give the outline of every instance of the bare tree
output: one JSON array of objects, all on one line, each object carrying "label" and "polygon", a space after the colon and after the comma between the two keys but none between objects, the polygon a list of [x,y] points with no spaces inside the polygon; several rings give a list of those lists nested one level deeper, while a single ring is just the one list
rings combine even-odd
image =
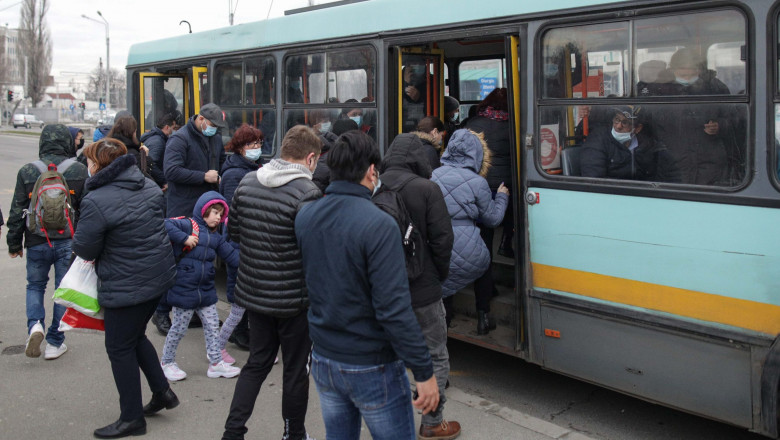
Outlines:
[{"label": "bare tree", "polygon": [[[126,78],[123,71],[111,69],[110,98],[110,102],[113,108],[120,109],[126,107]],[[89,81],[87,86],[86,97],[87,100],[97,101],[105,96],[105,79],[106,73],[101,61],[98,67],[92,70],[89,77]]]},{"label": "bare tree", "polygon": [[49,31],[45,21],[45,17],[50,5],[49,0],[22,0],[21,16],[19,29],[20,57],[20,65],[24,66],[24,57],[27,58],[26,74],[27,78],[27,90],[25,91],[32,102],[33,107],[36,107],[38,102],[42,100],[48,82],[52,64],[52,44]]},{"label": "bare tree", "polygon": [[6,85],[9,84],[11,75],[11,62],[6,54],[7,28],[5,32],[0,32],[0,84]]}]

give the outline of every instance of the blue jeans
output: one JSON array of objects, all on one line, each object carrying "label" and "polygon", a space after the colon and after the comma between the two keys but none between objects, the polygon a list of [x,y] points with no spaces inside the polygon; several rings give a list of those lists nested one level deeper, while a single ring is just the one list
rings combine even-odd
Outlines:
[{"label": "blue jeans", "polygon": [[[26,265],[27,277],[26,300],[27,326],[28,333],[35,323],[40,322],[45,329],[45,316],[44,297],[49,278],[50,270],[53,264],[55,271],[55,289],[57,288],[69,268],[71,257],[71,240],[55,240],[51,241],[53,248],[47,242],[27,248],[27,260]],[[46,335],[46,341],[50,344],[57,347],[61,346],[65,338],[64,333],[58,330],[60,322],[66,308],[55,303],[51,324]]]},{"label": "blue jeans", "polygon": [[354,365],[341,363],[318,355],[315,350],[312,354],[312,373],[320,398],[320,404],[328,440],[359,440],[362,416],[374,440],[412,440],[416,439],[410,387],[403,362],[399,360],[391,363],[376,365]]}]

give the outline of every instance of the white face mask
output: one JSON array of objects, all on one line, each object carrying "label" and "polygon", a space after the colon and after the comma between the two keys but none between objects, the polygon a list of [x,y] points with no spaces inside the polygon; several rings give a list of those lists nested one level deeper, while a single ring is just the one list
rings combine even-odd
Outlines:
[{"label": "white face mask", "polygon": [[698,76],[694,76],[689,79],[679,78],[681,77],[675,77],[676,82],[682,85],[687,86],[692,84],[696,82],[699,78]]},{"label": "white face mask", "polygon": [[320,125],[320,130],[319,128],[320,133],[324,133],[323,134],[329,131],[330,131],[332,125],[331,122],[322,122]]},{"label": "white face mask", "polygon": [[379,189],[381,188],[382,184],[381,180],[377,177],[377,181],[375,185],[372,193],[372,197],[376,194]]},{"label": "white face mask", "polygon": [[614,139],[619,142],[622,143],[628,142],[632,138],[633,134],[632,132],[628,132],[624,133],[618,132],[613,128],[611,133]]},{"label": "white face mask", "polygon": [[252,161],[257,161],[260,157],[262,153],[262,149],[261,148],[258,148],[254,149],[244,150],[245,156],[248,159]]}]

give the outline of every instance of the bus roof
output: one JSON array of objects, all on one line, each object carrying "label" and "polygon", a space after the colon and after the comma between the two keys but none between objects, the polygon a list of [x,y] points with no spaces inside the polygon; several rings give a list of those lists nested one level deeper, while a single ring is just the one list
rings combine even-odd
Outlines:
[{"label": "bus roof", "polygon": [[235,51],[307,41],[313,41],[375,33],[394,30],[427,27],[455,23],[542,12],[548,10],[559,10],[612,3],[616,0],[557,0],[553,2],[538,2],[511,0],[493,0],[482,4],[469,0],[371,0],[309,11],[261,21],[232,26],[132,45],[128,57],[128,66]]}]

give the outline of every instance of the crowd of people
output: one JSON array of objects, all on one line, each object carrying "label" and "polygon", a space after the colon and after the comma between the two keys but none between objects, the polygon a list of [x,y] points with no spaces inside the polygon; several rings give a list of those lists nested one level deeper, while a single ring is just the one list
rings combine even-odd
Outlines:
[{"label": "crowd of people", "polygon": [[[21,167],[7,224],[10,257],[27,257],[27,356],[55,360],[68,351],[60,324],[65,308],[57,304],[46,333],[43,298],[51,265],[55,268],[56,289],[75,256],[95,262],[99,302],[104,312],[105,345],[119,397],[120,415],[116,421],[93,432],[96,438],[118,438],[146,433],[146,416],[180,405],[170,383],[188,377],[176,361],[176,351],[194,316],[199,316],[205,337],[208,378],[237,378],[222,439],[243,439],[262,385],[282,351],[283,379],[282,415],[285,439],[311,439],[305,427],[311,374],[319,395],[328,439],[359,439],[361,418],[375,439],[453,439],[461,433],[460,423],[443,417],[450,371],[446,332],[451,317],[444,300],[465,285],[487,277],[486,295],[477,296],[479,335],[496,328],[487,315],[494,287],[489,273],[493,250],[484,233],[501,224],[508,209],[511,177],[503,165],[507,155],[506,89],[496,89],[465,128],[455,129],[453,105],[448,101],[446,126],[438,117],[422,117],[413,133],[397,135],[382,158],[373,137],[358,128],[360,115],[348,113],[331,123],[328,113],[312,119],[312,126],[295,125],[283,137],[278,158],[267,161],[261,158],[264,136],[259,129],[243,123],[224,147],[219,129],[228,127],[224,112],[216,104],[206,104],[184,124],[173,114],[159,115],[155,128],[137,139],[137,122],[131,114],[121,114],[103,137],[83,148],[83,131],[56,124],[46,126],[40,136],[39,161]],[[43,172],[60,177],[62,200],[41,196],[46,203],[65,203],[67,227],[55,226],[32,209]],[[217,256],[226,265],[230,312],[223,324],[217,313],[215,279]],[[244,329],[250,357],[241,369],[226,349],[228,338]],[[403,234],[413,230],[419,239],[418,268],[412,272]],[[150,320],[166,338],[160,355],[145,333]],[[376,202],[379,194],[393,194],[397,210],[388,212]],[[141,372],[153,394],[146,406],[142,401]],[[423,412],[420,428],[414,428],[414,407]],[[491,156],[499,165],[497,173],[490,173]],[[405,370],[415,377],[414,396]]]}]

